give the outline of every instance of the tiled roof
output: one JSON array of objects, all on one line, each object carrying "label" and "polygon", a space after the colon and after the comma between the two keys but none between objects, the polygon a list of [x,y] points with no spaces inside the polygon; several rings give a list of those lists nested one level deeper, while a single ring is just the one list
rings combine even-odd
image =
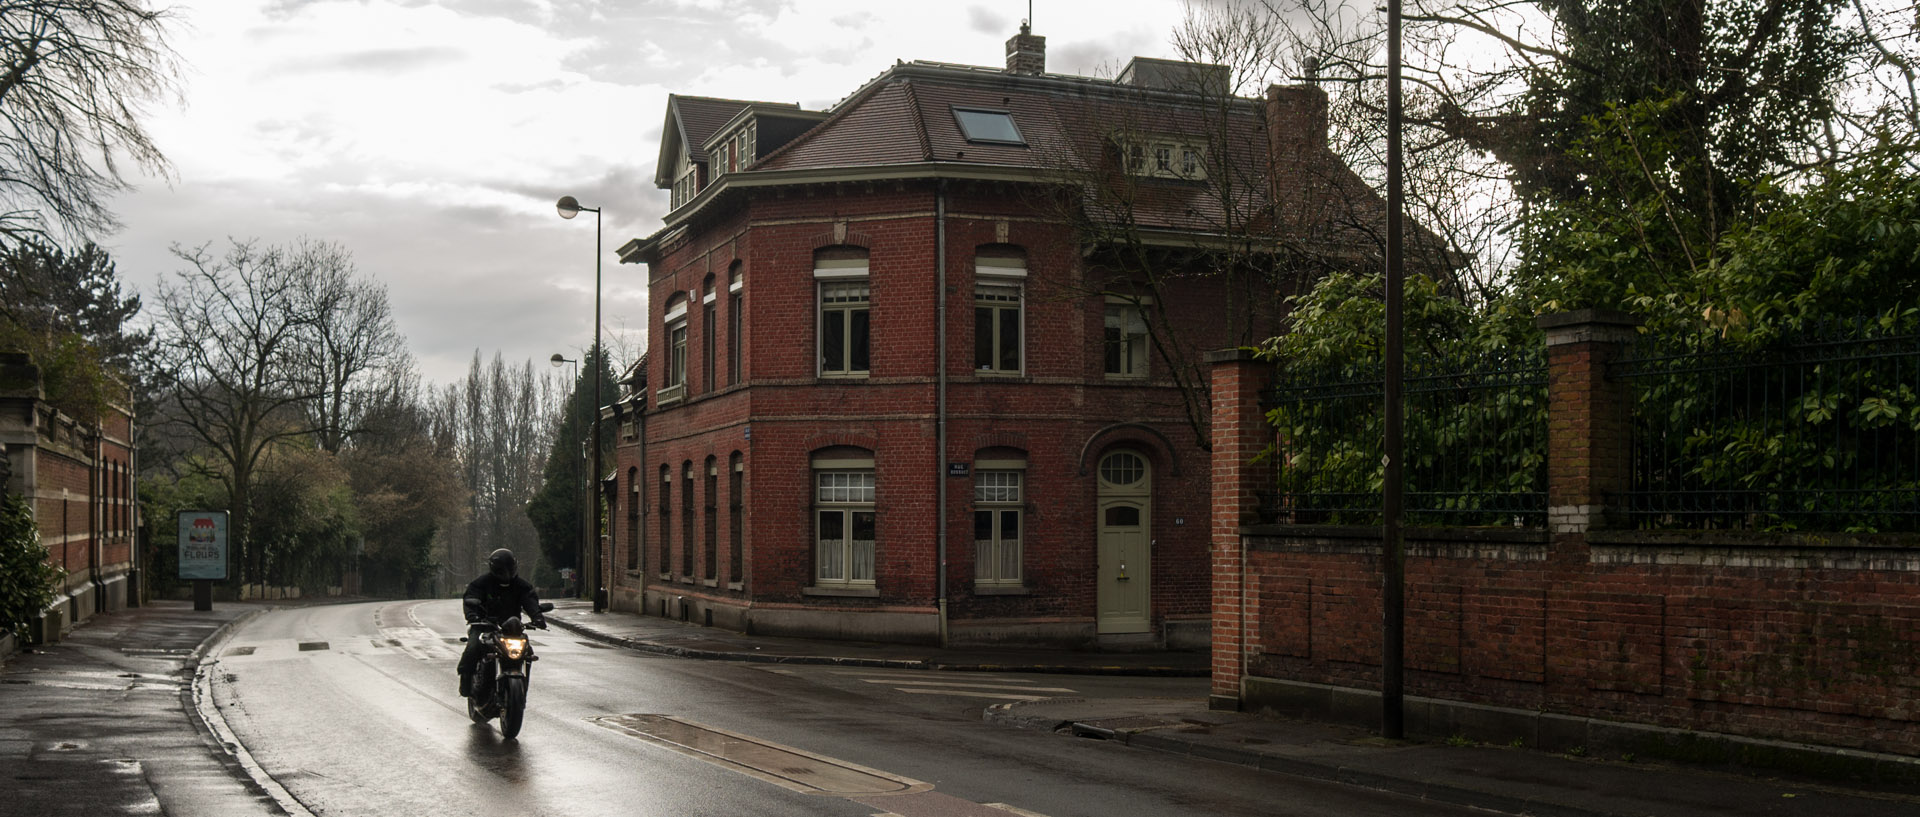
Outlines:
[{"label": "tiled roof", "polygon": [[[1259,100],[1238,99],[1225,106],[1201,104],[1197,97],[1095,79],[1049,75],[1018,75],[992,69],[931,63],[904,63],[894,66],[833,107],[825,120],[768,154],[743,174],[934,162],[1036,171],[1076,180],[1091,194],[1083,197],[1089,216],[1126,221],[1143,228],[1214,233],[1273,227],[1279,233],[1317,242],[1351,244],[1376,231],[1385,207],[1374,192],[1322,144],[1291,161],[1272,162],[1265,105]],[[1214,173],[1228,167],[1234,177],[1226,184],[1132,177],[1120,170],[1122,143],[1138,138],[1185,141],[1207,147]],[[1008,111],[1026,145],[969,142],[954,115],[955,107]],[[702,140],[748,103],[676,96],[688,138]],[[1282,198],[1282,207],[1269,206],[1273,192]]]},{"label": "tiled roof", "polygon": [[[725,124],[744,108],[754,105],[770,105],[779,103],[759,103],[750,101],[671,95],[669,103],[669,121],[678,121],[680,134],[684,139],[684,148],[694,162],[704,162],[707,158],[702,146]],[[799,107],[787,103],[785,107]]]}]

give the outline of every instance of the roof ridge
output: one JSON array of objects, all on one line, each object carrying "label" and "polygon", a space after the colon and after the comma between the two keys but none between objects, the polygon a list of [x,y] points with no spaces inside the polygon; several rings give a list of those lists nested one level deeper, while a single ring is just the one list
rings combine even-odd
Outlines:
[{"label": "roof ridge", "polygon": [[800,109],[800,103],[726,98],[676,93],[670,93],[670,97],[677,99],[745,105],[764,105]]},{"label": "roof ridge", "polygon": [[910,78],[902,82],[914,128],[921,150],[921,157],[923,161],[931,161],[933,157],[931,145],[931,139],[914,84]]}]

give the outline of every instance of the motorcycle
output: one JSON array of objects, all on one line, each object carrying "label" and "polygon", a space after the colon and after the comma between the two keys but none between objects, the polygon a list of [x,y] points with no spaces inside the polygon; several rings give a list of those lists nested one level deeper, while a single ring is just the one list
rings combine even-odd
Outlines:
[{"label": "motorcycle", "polygon": [[[521,618],[515,614],[497,623],[480,621],[474,625],[484,630],[477,636],[486,648],[482,653],[473,677],[472,694],[467,697],[467,713],[475,723],[484,723],[498,716],[503,737],[514,739],[520,730],[524,716],[531,664],[538,660]],[[552,603],[542,603],[538,609],[543,613],[553,610]]]}]

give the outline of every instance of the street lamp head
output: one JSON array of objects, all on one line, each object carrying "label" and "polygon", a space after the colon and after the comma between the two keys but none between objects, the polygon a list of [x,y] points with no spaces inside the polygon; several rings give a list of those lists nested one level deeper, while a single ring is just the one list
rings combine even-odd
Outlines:
[{"label": "street lamp head", "polygon": [[556,368],[566,363],[575,362],[567,359],[560,353],[554,353],[550,359],[550,364]]},{"label": "street lamp head", "polygon": [[557,203],[557,210],[560,216],[564,219],[571,219],[584,209],[580,205],[576,198],[570,195],[561,197]]}]

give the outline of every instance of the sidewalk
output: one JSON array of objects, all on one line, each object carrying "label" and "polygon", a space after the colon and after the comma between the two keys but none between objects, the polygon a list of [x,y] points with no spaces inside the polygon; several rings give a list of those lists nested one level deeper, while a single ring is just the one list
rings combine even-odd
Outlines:
[{"label": "sidewalk", "polygon": [[146,606],[93,617],[72,630],[64,640],[7,657],[0,670],[0,764],[9,770],[9,786],[0,813],[31,815],[166,814],[175,817],[226,817],[285,813],[246,778],[232,756],[206,734],[193,698],[192,680],[204,650],[223,629],[252,613],[271,608],[269,604],[221,602],[208,612],[193,612],[191,602],[153,601]]},{"label": "sidewalk", "polygon": [[[1920,813],[1920,787],[1845,787],[1677,767],[1623,758],[1578,758],[1518,748],[1382,740],[1364,728],[1207,710],[1205,699],[1125,698],[1085,699],[1074,698],[998,704],[986,709],[984,721],[1002,726],[1060,732],[1062,740],[1092,738],[1390,792],[1428,801],[1540,817],[1726,817],[1731,814],[1794,817],[1907,817]],[[1205,676],[1205,653],[1086,653],[1004,649],[951,649],[754,636],[628,613],[593,613],[586,602],[561,601],[549,618],[556,625],[597,640],[650,652],[702,659],[948,670]]]}]

